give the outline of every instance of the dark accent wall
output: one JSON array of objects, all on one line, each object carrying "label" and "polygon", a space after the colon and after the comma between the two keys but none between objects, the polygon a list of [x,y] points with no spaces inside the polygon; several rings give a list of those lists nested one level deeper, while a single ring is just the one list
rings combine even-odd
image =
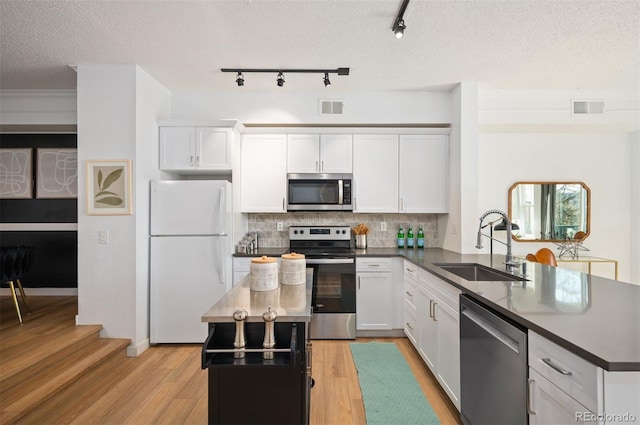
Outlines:
[{"label": "dark accent wall", "polygon": [[[77,288],[77,231],[1,231],[0,236],[1,246],[20,245],[34,245],[35,255],[32,266],[21,282],[26,287],[48,287]],[[35,185],[32,199],[0,199],[0,223],[77,223],[77,199],[35,199]],[[77,148],[77,134],[0,134],[0,148],[33,148],[32,167],[35,176],[36,170],[37,148]]]}]

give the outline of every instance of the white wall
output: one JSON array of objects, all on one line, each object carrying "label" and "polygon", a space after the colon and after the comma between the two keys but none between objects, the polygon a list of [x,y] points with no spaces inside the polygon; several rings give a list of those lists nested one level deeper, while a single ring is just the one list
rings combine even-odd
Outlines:
[{"label": "white wall", "polygon": [[[591,222],[590,235],[583,245],[590,249],[589,255],[617,259],[620,265],[619,280],[630,281],[630,262],[638,262],[638,257],[632,258],[630,253],[631,193],[631,141],[628,133],[603,133],[599,132],[571,133],[480,133],[478,155],[479,185],[479,209],[483,211],[496,208],[508,211],[508,190],[515,181],[581,181],[591,188]],[[513,254],[527,254],[545,246],[555,250],[556,246],[550,243],[513,242]],[[503,253],[506,247],[494,243],[494,252]],[[488,253],[488,242],[483,250]]]},{"label": "white wall", "polygon": [[629,251],[630,253],[630,281],[640,283],[640,131],[635,131],[630,136],[630,153],[629,157],[631,174],[631,194],[630,198],[631,208],[631,222],[629,227],[630,241]]},{"label": "white wall", "polygon": [[[451,123],[450,93],[445,91],[438,92],[334,92],[329,89],[322,91],[303,93],[273,92],[251,92],[243,91],[244,87],[238,87],[238,90],[212,93],[174,92],[172,102],[173,118],[226,119],[237,119],[244,123],[332,123],[340,124],[349,123]],[[343,100],[345,113],[340,116],[319,116],[319,99]]]},{"label": "white wall", "polygon": [[475,242],[473,229],[477,228],[477,220],[481,214],[478,210],[477,148],[478,112],[478,88],[476,83],[460,83],[451,93],[451,101],[452,127],[450,137],[450,161],[449,214],[440,217],[438,226],[439,232],[440,246],[446,249],[462,253],[472,252]]},{"label": "white wall", "polygon": [[[155,122],[155,114],[169,115],[171,94],[135,65],[78,65],[78,162],[83,165],[86,160],[129,159],[133,161],[133,215],[111,216],[90,216],[86,214],[86,168],[79,166],[78,233],[78,324],[103,324],[102,336],[132,339],[128,355],[135,355],[146,347],[148,335],[148,182],[157,175],[157,128]],[[109,244],[97,244],[98,230],[109,230]]]},{"label": "white wall", "polygon": [[28,91],[24,90],[16,91],[5,90],[0,92],[0,124],[5,125],[59,125],[76,124],[77,120],[76,99],[76,91],[70,91],[38,90]]}]

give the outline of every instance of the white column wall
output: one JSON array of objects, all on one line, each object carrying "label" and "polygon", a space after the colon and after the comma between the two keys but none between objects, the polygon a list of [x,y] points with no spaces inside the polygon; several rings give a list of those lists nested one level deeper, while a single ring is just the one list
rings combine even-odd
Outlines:
[{"label": "white column wall", "polygon": [[[156,118],[166,118],[170,113],[170,93],[135,65],[78,65],[78,147],[79,179],[78,218],[78,324],[103,324],[102,336],[132,339],[127,355],[136,355],[148,346],[148,277],[149,181],[159,175]],[[86,214],[86,160],[105,160],[110,159],[129,159],[133,161],[133,214],[117,216],[90,216]],[[98,244],[98,230],[108,230],[109,244]]]},{"label": "white column wall", "polygon": [[631,174],[631,190],[630,203],[631,203],[629,232],[630,238],[629,248],[630,256],[630,281],[636,283],[640,284],[640,130],[630,134],[630,153],[629,157]]}]

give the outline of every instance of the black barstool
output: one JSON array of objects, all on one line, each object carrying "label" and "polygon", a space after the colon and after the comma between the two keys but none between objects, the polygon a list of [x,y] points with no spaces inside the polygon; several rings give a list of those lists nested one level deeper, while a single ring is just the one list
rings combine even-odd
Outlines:
[{"label": "black barstool", "polygon": [[14,283],[17,285],[26,310],[28,311],[28,306],[26,296],[20,280],[31,265],[33,260],[33,246],[14,246],[10,247],[1,247],[1,259],[0,268],[2,283],[9,285],[20,323],[23,323],[22,315],[16,293]]}]

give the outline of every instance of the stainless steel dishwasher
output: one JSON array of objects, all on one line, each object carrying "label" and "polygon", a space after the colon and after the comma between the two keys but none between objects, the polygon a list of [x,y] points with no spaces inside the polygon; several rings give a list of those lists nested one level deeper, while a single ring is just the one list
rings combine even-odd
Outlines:
[{"label": "stainless steel dishwasher", "polygon": [[466,295],[461,295],[460,315],[461,419],[464,424],[473,425],[528,424],[527,405],[527,334],[525,329],[483,306]]}]

